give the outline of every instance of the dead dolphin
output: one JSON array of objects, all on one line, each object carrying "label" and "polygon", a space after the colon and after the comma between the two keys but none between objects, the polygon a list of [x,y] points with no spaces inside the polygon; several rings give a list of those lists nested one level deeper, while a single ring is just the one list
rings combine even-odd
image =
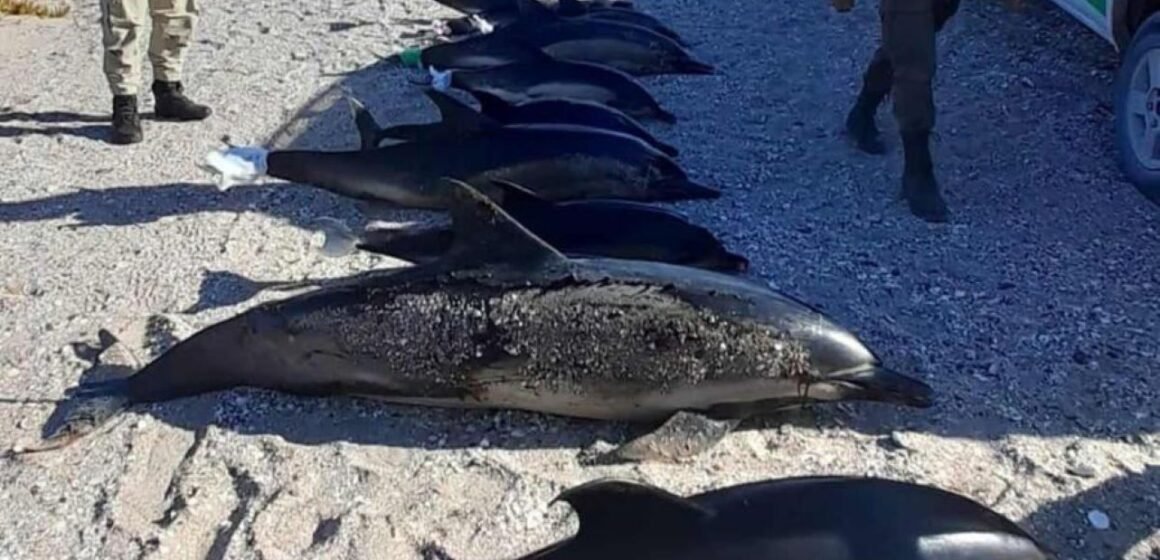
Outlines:
[{"label": "dead dolphin", "polygon": [[513,125],[503,126],[445,95],[429,90],[427,94],[453,128],[445,127],[439,137],[354,151],[268,150],[256,147],[233,147],[207,155],[206,165],[218,175],[222,189],[266,175],[294,182],[312,185],[346,197],[383,202],[400,207],[438,210],[445,209],[450,196],[440,178],[449,175],[472,183],[500,178],[520,184],[547,200],[557,201],[590,198],[611,198],[654,202],[719,198],[721,191],[693,182],[674,160],[636,137],[602,129],[569,125]]},{"label": "dead dolphin", "polygon": [[810,307],[749,279],[695,268],[648,261],[568,258],[523,228],[492,201],[464,182],[448,180],[447,190],[455,194],[450,210],[457,243],[445,258],[429,265],[365,272],[283,300],[263,303],[179,342],[132,376],[80,384],[69,392],[83,404],[58,432],[71,441],[133,404],[159,402],[239,387],[252,387],[310,396],[349,395],[415,405],[521,410],[582,418],[665,423],[657,430],[602,456],[611,460],[679,460],[710,448],[743,418],[816,401],[880,401],[925,408],[933,404],[930,386],[888,369],[853,334]]},{"label": "dead dolphin", "polygon": [[589,63],[557,60],[546,60],[535,62],[509,64],[491,68],[468,70],[446,70],[430,67],[432,75],[431,85],[440,90],[452,87],[471,93],[481,91],[513,103],[542,98],[565,98],[594,101],[617,109],[636,118],[648,118],[671,124],[676,122],[676,116],[661,107],[649,91],[629,74],[607,66]]},{"label": "dead dolphin", "polygon": [[[659,140],[628,115],[607,106],[595,102],[565,99],[540,99],[517,104],[511,104],[485,92],[473,92],[473,96],[479,101],[481,112],[486,116],[505,125],[520,124],[568,124],[609,130],[626,134],[639,138],[669,156],[676,156],[678,152],[676,148]],[[383,129],[362,103],[349,97],[362,148],[367,149],[378,147],[384,139],[415,141],[433,139],[448,134],[457,135],[461,127],[454,122],[459,109],[452,113],[443,113],[443,107],[455,106],[467,111],[471,108],[442,92],[426,89],[425,94],[432,98],[443,98],[444,102],[437,105],[441,117],[439,122],[420,124],[403,124]]]},{"label": "dead dolphin", "polygon": [[676,156],[680,153],[677,148],[658,139],[633,118],[614,108],[596,102],[562,98],[544,98],[513,104],[483,91],[470,92],[480,105],[480,111],[485,115],[507,124],[526,123],[565,123],[611,130],[638,137],[669,156]]},{"label": "dead dolphin", "polygon": [[[729,252],[710,230],[690,223],[684,216],[670,210],[646,204],[613,200],[588,200],[554,203],[539,198],[519,185],[505,181],[494,181],[505,211],[536,236],[569,257],[607,257],[665,262],[731,273],[746,272],[749,262],[743,257]],[[366,230],[361,236],[357,236],[337,220],[327,218],[319,221],[326,238],[324,253],[330,256],[343,256],[357,249],[398,258],[414,263],[426,263],[440,259],[455,243],[453,227],[445,225]]]},{"label": "dead dolphin", "polygon": [[436,44],[421,49],[410,48],[388,59],[409,67],[423,68],[432,67],[448,69],[477,69],[521,62],[532,62],[553,58],[537,47],[493,34],[484,34],[459,40]]},{"label": "dead dolphin", "polygon": [[[805,476],[743,483],[683,497],[651,485],[614,479],[599,479],[565,490],[553,502],[566,502],[577,515],[579,528],[575,535],[524,556],[518,560],[638,560],[644,558],[672,560],[1046,560],[1053,555],[1029,533],[1001,514],[967,497],[931,486],[875,477]],[[451,558],[436,548],[438,557]]]},{"label": "dead dolphin", "polygon": [[535,0],[518,0],[522,15],[518,21],[496,30],[489,34],[540,49],[557,59],[606,65],[636,76],[646,76],[668,74],[714,74],[713,66],[698,60],[682,46],[670,38],[643,27],[617,21],[586,18],[567,18],[559,16]]}]

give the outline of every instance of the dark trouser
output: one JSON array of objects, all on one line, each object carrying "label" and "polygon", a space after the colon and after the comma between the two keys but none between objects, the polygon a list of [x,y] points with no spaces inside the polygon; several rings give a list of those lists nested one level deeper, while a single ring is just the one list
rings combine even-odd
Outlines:
[{"label": "dark trouser", "polygon": [[893,89],[894,97],[894,113],[900,132],[929,131],[934,127],[935,115],[932,91],[932,83],[936,68],[935,35],[957,11],[961,0],[881,0],[880,11],[882,39],[863,77],[863,93],[878,101]]}]

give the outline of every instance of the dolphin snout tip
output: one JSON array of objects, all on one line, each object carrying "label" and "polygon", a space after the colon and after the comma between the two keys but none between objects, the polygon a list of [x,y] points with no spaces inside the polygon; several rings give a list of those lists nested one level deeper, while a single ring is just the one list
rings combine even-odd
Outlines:
[{"label": "dolphin snout tip", "polygon": [[880,366],[871,366],[858,371],[834,376],[828,379],[849,386],[849,392],[857,398],[868,400],[893,403],[916,408],[931,408],[936,402],[934,389],[924,382],[917,379]]}]

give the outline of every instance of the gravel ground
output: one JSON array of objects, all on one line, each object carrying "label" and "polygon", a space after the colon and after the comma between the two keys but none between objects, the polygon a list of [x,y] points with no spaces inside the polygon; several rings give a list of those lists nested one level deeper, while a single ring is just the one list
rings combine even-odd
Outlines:
[{"label": "gravel ground", "polygon": [[[652,128],[683,151],[680,159],[695,177],[725,190],[723,199],[677,205],[753,260],[755,275],[824,309],[865,338],[892,366],[924,376],[944,397],[938,407],[920,412],[870,404],[818,407],[750,426],[689,465],[578,467],[576,450],[598,439],[618,442],[630,433],[626,426],[550,418],[531,414],[445,411],[236,391],[141,408],[104,431],[61,451],[0,460],[0,558],[417,558],[416,545],[432,539],[460,558],[507,559],[568,534],[576,525],[565,506],[547,504],[563,488],[600,476],[630,477],[685,493],[766,477],[826,473],[875,475],[929,483],[972,496],[1023,524],[1067,560],[1160,557],[1160,388],[1152,372],[1158,354],[1158,210],[1121,179],[1111,159],[1109,92],[1116,61],[1112,49],[1042,0],[1012,13],[996,2],[967,2],[940,38],[938,170],[954,215],[950,225],[929,225],[912,218],[895,196],[901,161],[890,113],[879,115],[892,152],[878,158],[854,152],[840,135],[841,122],[878,33],[873,3],[841,16],[824,3],[736,0],[711,10],[692,0],[637,0],[692,41],[699,56],[721,67],[717,76],[650,78],[648,85],[682,122]],[[140,342],[144,317],[165,312],[188,332],[282,293],[258,290],[266,282],[335,275],[398,262],[364,255],[332,261],[319,256],[308,220],[321,214],[361,222],[359,205],[304,186],[270,182],[219,193],[196,164],[221,138],[286,146],[355,147],[354,131],[342,105],[331,106],[339,85],[356,93],[386,122],[422,121],[434,113],[398,72],[375,67],[375,60],[422,40],[427,18],[453,15],[429,0],[299,3],[286,0],[205,3],[198,42],[189,57],[187,82],[192,95],[215,106],[218,115],[197,125],[146,122],[146,144],[113,148],[102,141],[109,102],[101,73],[97,3],[86,0],[63,22],[0,18],[0,159],[0,229],[7,246],[0,257],[0,444],[35,442],[57,399],[91,364],[96,330],[105,327]],[[414,219],[401,211],[379,219]]]}]

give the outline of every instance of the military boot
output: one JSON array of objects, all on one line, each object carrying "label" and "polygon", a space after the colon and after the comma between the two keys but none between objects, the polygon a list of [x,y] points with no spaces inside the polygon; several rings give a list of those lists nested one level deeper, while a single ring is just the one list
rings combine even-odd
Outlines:
[{"label": "military boot", "polygon": [[152,91],[155,101],[155,115],[158,120],[193,121],[205,119],[213,113],[209,107],[194,102],[184,95],[182,82],[176,82],[154,81],[152,85]]},{"label": "military boot", "polygon": [[875,119],[876,112],[885,97],[886,92],[870,92],[864,87],[860,92],[854,105],[848,114],[845,125],[848,133],[855,141],[859,149],[867,153],[878,155],[885,152],[885,146],[881,141]]},{"label": "military boot", "polygon": [[948,210],[939,190],[934,174],[929,142],[929,131],[907,131],[901,133],[905,159],[901,195],[907,199],[911,212],[916,216],[929,222],[943,222],[947,220]]},{"label": "military boot", "polygon": [[124,145],[142,142],[143,136],[138,109],[138,98],[134,95],[115,95],[113,99],[113,106],[111,132],[109,139],[111,143]]}]

